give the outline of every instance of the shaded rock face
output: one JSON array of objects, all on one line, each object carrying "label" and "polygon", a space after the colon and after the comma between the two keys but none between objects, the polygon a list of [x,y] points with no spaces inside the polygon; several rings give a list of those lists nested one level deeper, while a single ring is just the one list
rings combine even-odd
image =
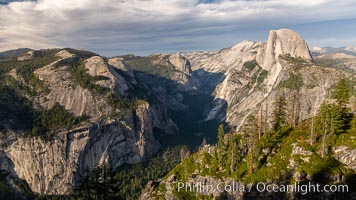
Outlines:
[{"label": "shaded rock face", "polygon": [[12,174],[16,174],[14,172],[14,166],[12,161],[7,157],[5,152],[1,152],[0,150],[0,169],[8,172]]},{"label": "shaded rock face", "polygon": [[191,65],[189,60],[180,53],[178,51],[178,53],[171,55],[160,54],[152,55],[157,57],[159,59],[156,59],[153,63],[155,64],[164,66],[168,68],[173,68],[172,72],[170,73],[170,77],[169,79],[175,82],[178,86],[178,90],[182,92],[187,92],[196,91],[198,90],[200,86],[199,82],[192,73]]},{"label": "shaded rock face", "polygon": [[190,63],[186,58],[179,53],[172,55],[169,58],[169,62],[173,65],[175,70],[180,73],[176,73],[174,77],[171,79],[176,80],[179,85],[179,89],[182,91],[192,91],[197,90],[200,86],[199,81],[192,75],[192,71]]},{"label": "shaded rock face", "polygon": [[184,74],[190,76],[192,75],[192,71],[191,69],[190,62],[179,53],[172,55],[169,58],[169,62],[173,65],[175,66],[175,70],[182,72],[182,74]]},{"label": "shaded rock face", "polygon": [[130,68],[125,64],[124,64],[122,59],[120,58],[112,58],[108,60],[108,64],[116,70],[116,72],[117,72],[127,79],[131,84],[136,85],[137,83],[137,82],[134,76],[133,70]]},{"label": "shaded rock face", "polygon": [[112,66],[108,65],[104,59],[98,56],[95,56],[90,58],[85,61],[85,68],[89,69],[88,70],[88,73],[92,76],[99,76],[105,79],[101,80],[100,80],[95,83],[104,87],[109,88],[117,92],[122,95],[123,94],[129,89],[125,79],[114,70]]}]

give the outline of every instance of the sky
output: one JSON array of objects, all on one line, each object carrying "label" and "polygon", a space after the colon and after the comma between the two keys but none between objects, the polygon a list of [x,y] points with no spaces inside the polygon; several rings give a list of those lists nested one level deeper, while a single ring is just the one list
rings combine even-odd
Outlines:
[{"label": "sky", "polygon": [[147,55],[154,53],[169,53],[206,50],[213,51],[232,46],[237,43],[244,40],[263,41],[267,40],[269,30],[283,28],[288,28],[297,32],[306,40],[310,47],[318,46],[323,47],[329,46],[336,47],[351,45],[356,45],[356,0],[337,1],[333,0],[99,0],[36,0],[29,1],[0,0],[0,51],[25,47],[34,49],[70,47],[90,50],[105,56],[110,56],[126,54]]}]

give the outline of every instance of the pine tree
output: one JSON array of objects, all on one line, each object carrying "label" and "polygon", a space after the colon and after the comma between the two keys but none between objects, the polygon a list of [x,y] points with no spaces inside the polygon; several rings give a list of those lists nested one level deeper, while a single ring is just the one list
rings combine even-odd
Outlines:
[{"label": "pine tree", "polygon": [[225,136],[224,125],[222,124],[220,124],[218,128],[218,146],[219,148],[224,146],[225,145],[224,142],[224,134]]},{"label": "pine tree", "polygon": [[350,123],[350,129],[348,131],[349,133],[356,134],[356,115],[354,115]]},{"label": "pine tree", "polygon": [[339,106],[341,105],[323,103],[320,107],[320,109],[319,113],[316,118],[316,124],[315,122],[316,129],[320,133],[322,134],[322,156],[324,156],[324,153],[328,153],[326,151],[327,147],[326,140],[328,136],[345,132],[348,126],[349,122],[349,116],[348,109],[344,107]]},{"label": "pine tree", "polygon": [[349,101],[350,93],[350,88],[348,84],[346,79],[340,79],[336,84],[332,93],[332,96],[337,102],[340,106],[344,106]]},{"label": "pine tree", "polygon": [[224,125],[222,124],[220,124],[218,128],[218,141],[217,145],[218,149],[218,161],[220,164],[221,167],[223,164],[223,159],[225,155],[226,151],[226,146],[224,142],[225,131],[224,130]]},{"label": "pine tree", "polygon": [[246,120],[246,122],[242,130],[243,134],[246,136],[247,140],[248,149],[249,153],[250,169],[250,173],[254,172],[253,171],[253,168],[254,158],[257,151],[258,139],[258,125],[256,117],[253,115],[249,115]]},{"label": "pine tree", "polygon": [[300,73],[296,73],[290,72],[289,74],[289,78],[286,80],[280,83],[282,87],[288,88],[289,90],[289,123],[290,127],[295,127],[296,122],[297,123],[299,112],[299,97],[298,99],[299,95],[300,88],[304,85],[302,76]]},{"label": "pine tree", "polygon": [[284,96],[283,95],[279,95],[278,97],[277,95],[275,102],[274,101],[273,119],[272,124],[273,130],[277,131],[278,130],[282,127],[286,125],[286,100]]}]

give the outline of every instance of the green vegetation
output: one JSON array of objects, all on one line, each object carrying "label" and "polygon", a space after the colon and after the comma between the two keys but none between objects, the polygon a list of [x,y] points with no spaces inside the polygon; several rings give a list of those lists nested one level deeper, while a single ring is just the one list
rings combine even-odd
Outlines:
[{"label": "green vegetation", "polygon": [[[42,50],[40,51],[35,51],[33,58],[25,60],[19,61],[16,57],[4,58],[0,58],[0,75],[1,79],[9,76],[5,74],[8,73],[15,68],[17,75],[21,77],[21,81],[15,81],[11,86],[21,90],[25,92],[31,96],[34,96],[38,94],[43,92],[48,93],[48,88],[45,86],[43,81],[39,80],[38,76],[33,73],[36,70],[57,60],[59,58],[55,54],[60,50]],[[8,86],[8,81],[7,84]]]},{"label": "green vegetation", "polygon": [[352,85],[349,85],[353,83],[347,83],[349,82],[345,79],[342,79],[335,84],[333,89],[332,96],[335,100],[336,99],[339,106],[343,106],[348,103],[350,96],[350,89]]},{"label": "green vegetation", "polygon": [[16,64],[19,62],[13,58],[0,58],[0,75],[2,75],[9,72],[10,71],[15,68],[16,68]]},{"label": "green vegetation", "polygon": [[[1,171],[0,172],[0,199],[4,199],[19,200],[26,199],[31,200],[35,198],[35,196],[32,192],[26,181],[10,176],[7,172]],[[8,183],[10,182],[11,180],[13,184]],[[16,190],[14,186],[18,188]]]},{"label": "green vegetation", "polygon": [[64,48],[66,49],[63,49],[68,51],[68,52],[76,55],[83,59],[86,59],[94,56],[98,56],[98,54],[88,51],[86,51],[82,49]]},{"label": "green vegetation", "polygon": [[300,88],[304,85],[302,75],[299,73],[290,73],[288,79],[279,83],[279,87],[291,89],[289,90],[300,90]]},{"label": "green vegetation", "polygon": [[78,124],[86,119],[86,116],[78,117],[72,116],[74,115],[70,113],[66,110],[58,103],[56,103],[52,108],[48,110],[44,110],[36,111],[34,113],[32,128],[27,134],[29,136],[39,136],[43,139],[49,139],[55,132],[56,131],[60,129],[69,129]]},{"label": "green vegetation", "polygon": [[29,91],[30,95],[31,93],[33,97],[34,96],[41,93],[45,93],[48,94],[50,92],[48,88],[43,80],[40,80],[38,76],[34,74],[32,74],[29,80],[29,84],[31,87],[31,89]]},{"label": "green vegetation", "polygon": [[286,55],[280,55],[280,58],[288,62],[293,65],[293,66],[295,69],[298,68],[305,66],[311,65],[310,64],[310,62],[309,62],[304,59],[300,57],[293,57],[289,54],[284,54]]},{"label": "green vegetation", "polygon": [[[82,179],[81,184],[74,195],[75,199],[94,199],[92,200],[101,199],[137,199],[141,193],[142,190],[149,180],[155,181],[167,174],[176,165],[180,162],[180,153],[181,149],[186,149],[186,147],[179,146],[177,147],[167,149],[154,157],[147,162],[131,165],[124,165],[113,171],[104,167],[99,167],[91,171],[88,170]],[[70,199],[69,197],[62,199]]]},{"label": "green vegetation", "polygon": [[257,80],[257,84],[258,82],[259,84],[263,82],[267,77],[268,75],[268,71],[264,69],[263,69],[259,75]]},{"label": "green vegetation", "polygon": [[7,124],[11,129],[18,130],[26,130],[31,129],[32,125],[32,120],[33,114],[32,105],[30,101],[18,94],[17,90],[12,88],[5,85],[1,85],[0,88],[0,129],[4,129],[3,125]]},{"label": "green vegetation", "polygon": [[60,50],[50,50],[36,51],[35,54],[34,58],[33,58],[26,60],[21,61],[13,60],[12,64],[16,69],[17,74],[21,76],[25,81],[25,83],[29,84],[29,83],[34,71],[57,60],[58,60],[58,58],[55,54]]},{"label": "green vegetation", "polygon": [[255,61],[257,60],[251,60],[253,61],[248,61],[243,64],[244,67],[250,71],[251,71],[257,66],[259,66],[257,62]]},{"label": "green vegetation", "polygon": [[13,191],[12,190],[8,183],[6,181],[6,175],[1,172],[0,173],[0,198],[3,199],[9,199],[9,198],[13,199],[14,197]]},{"label": "green vegetation", "polygon": [[[321,184],[340,183],[332,177],[334,176],[345,177],[345,184],[356,185],[352,179],[354,177],[355,172],[348,168],[333,157],[330,150],[334,147],[345,145],[351,148],[356,148],[356,115],[352,115],[350,111],[346,106],[346,103],[350,97],[348,90],[349,85],[345,84],[341,79],[335,86],[332,92],[335,99],[337,99],[336,103],[331,103],[327,101],[321,106],[318,114],[315,118],[315,122],[312,127],[309,119],[301,123],[294,127],[287,126],[286,108],[287,104],[283,96],[278,96],[274,104],[274,108],[272,120],[272,129],[261,135],[261,124],[258,123],[259,120],[253,115],[248,117],[240,133],[233,133],[225,134],[223,126],[219,126],[218,131],[218,140],[217,144],[213,146],[211,152],[204,149],[187,158],[170,173],[170,175],[175,175],[177,181],[185,181],[193,178],[198,174],[204,176],[208,176],[225,181],[227,177],[247,183],[266,182],[281,183],[293,183],[296,181],[313,181]],[[195,199],[196,195],[184,192],[177,192],[177,188],[172,192],[180,199]],[[291,79],[290,89],[297,90],[301,85],[301,81],[297,74]],[[290,171],[306,174],[300,179],[296,179]],[[311,140],[310,130],[315,129],[314,140]],[[177,184],[174,180],[173,184]],[[352,190],[356,189],[354,186]]]},{"label": "green vegetation", "polygon": [[130,66],[133,69],[137,71],[143,72],[157,76],[158,76],[169,79],[170,78],[172,74],[176,72],[173,65],[168,62],[168,56],[161,58],[160,59],[160,55],[152,55],[147,57],[131,56],[124,56],[124,62]]},{"label": "green vegetation", "polygon": [[70,70],[71,77],[76,83],[82,87],[87,89],[96,95],[100,95],[105,97],[108,104],[113,108],[113,112],[109,114],[112,118],[119,115],[126,116],[133,113],[137,108],[137,106],[142,104],[146,101],[144,101],[132,96],[120,96],[116,94],[112,93],[110,89],[99,85],[95,82],[102,80],[106,80],[106,77],[99,76],[92,76],[87,73],[87,69],[85,67],[84,59],[80,59],[75,62]]},{"label": "green vegetation", "polygon": [[104,94],[109,93],[110,89],[104,87],[96,84],[97,81],[103,80],[107,77],[96,76],[92,76],[87,73],[87,70],[84,65],[84,60],[82,59],[78,59],[73,65],[70,69],[70,73],[73,80],[78,84],[84,88],[88,89],[89,90],[95,94]]},{"label": "green vegetation", "polygon": [[286,109],[287,103],[285,97],[282,95],[278,95],[280,96],[277,96],[275,101],[274,103],[274,107],[272,119],[272,126],[274,131],[278,131],[279,130],[284,126],[285,126],[287,122],[286,117]]},{"label": "green vegetation", "polygon": [[180,153],[182,147],[180,146],[168,149],[163,153],[153,158],[146,163],[142,163],[131,166],[121,166],[118,171],[115,175],[115,179],[119,181],[119,186],[120,190],[119,199],[137,199],[146,183],[150,180],[155,181],[163,177],[176,165],[180,162]]},{"label": "green vegetation", "polygon": [[113,94],[112,94],[107,97],[107,101],[108,103],[113,109],[112,113],[109,115],[112,117],[120,115],[125,116],[126,116],[133,113],[134,114],[139,105],[146,103],[146,101],[138,99],[135,97],[125,96],[121,97],[117,97]]}]

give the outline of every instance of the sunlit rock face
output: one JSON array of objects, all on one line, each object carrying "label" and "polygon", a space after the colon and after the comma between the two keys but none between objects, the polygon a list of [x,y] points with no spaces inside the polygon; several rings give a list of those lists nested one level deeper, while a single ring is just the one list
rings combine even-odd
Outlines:
[{"label": "sunlit rock face", "polygon": [[[307,44],[298,34],[291,30],[283,29],[270,31],[268,38],[266,43],[262,42],[244,41],[233,46],[216,52],[195,52],[182,54],[189,59],[192,66],[193,72],[201,81],[207,80],[212,83],[218,83],[212,93],[215,97],[215,103],[213,107],[207,115],[205,120],[217,119],[221,121],[225,120],[234,126],[240,127],[248,115],[252,114],[256,114],[262,110],[270,115],[273,109],[273,102],[278,94],[283,93],[288,99],[289,89],[279,87],[280,83],[288,79],[291,73],[300,74],[303,79],[303,85],[299,91],[298,119],[305,119],[313,115],[317,111],[327,94],[327,90],[341,78],[346,78],[353,75],[341,71],[322,67],[315,65]],[[220,75],[213,78],[210,76],[205,76],[206,73]],[[298,60],[303,62],[297,63]]]}]

